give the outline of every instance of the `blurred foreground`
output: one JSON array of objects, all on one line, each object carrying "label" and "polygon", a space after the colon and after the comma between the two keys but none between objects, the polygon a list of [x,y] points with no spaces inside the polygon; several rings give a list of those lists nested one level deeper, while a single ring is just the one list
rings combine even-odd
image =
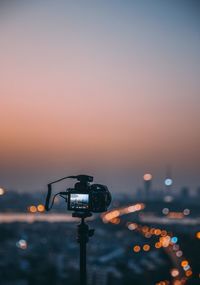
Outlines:
[{"label": "blurred foreground", "polygon": [[[165,285],[200,284],[200,263],[199,259],[200,251],[200,218],[198,200],[175,200],[168,202],[161,199],[155,200],[143,199],[143,203],[134,201],[131,196],[120,196],[115,198],[111,210],[102,216],[94,215],[92,220],[88,221],[91,227],[95,228],[95,235],[91,238],[87,248],[88,258],[88,285],[119,285],[123,284],[152,285]],[[76,241],[76,230],[77,220],[72,219],[70,213],[65,211],[66,206],[57,201],[57,208],[51,214],[45,214],[41,205],[42,198],[36,195],[19,194],[12,192],[0,198],[1,213],[0,218],[0,252],[1,256],[0,263],[0,284],[7,285],[33,285],[37,284],[50,285],[79,284],[79,245]]]}]

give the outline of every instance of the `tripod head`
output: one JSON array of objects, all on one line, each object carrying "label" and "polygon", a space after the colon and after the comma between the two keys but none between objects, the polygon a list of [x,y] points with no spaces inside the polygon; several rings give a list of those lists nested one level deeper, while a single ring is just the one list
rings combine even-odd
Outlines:
[{"label": "tripod head", "polygon": [[80,219],[84,218],[84,219],[88,217],[91,217],[92,215],[92,213],[90,212],[74,212],[73,214],[72,212],[72,217],[78,218],[82,218]]}]

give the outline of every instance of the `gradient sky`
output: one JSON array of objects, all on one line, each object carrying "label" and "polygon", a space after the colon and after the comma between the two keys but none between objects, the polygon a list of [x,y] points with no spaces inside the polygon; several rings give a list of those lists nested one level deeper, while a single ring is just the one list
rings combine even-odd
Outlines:
[{"label": "gradient sky", "polygon": [[131,191],[141,184],[143,173],[152,172],[156,187],[161,187],[167,165],[171,166],[176,188],[187,185],[194,189],[200,184],[200,10],[199,1],[157,1],[102,0],[98,1],[53,1],[49,0],[39,1],[20,1],[1,1],[0,8],[0,132],[0,184],[5,187],[25,191],[43,190],[48,181],[64,176],[85,173],[94,175],[97,182],[106,184],[114,191]]}]

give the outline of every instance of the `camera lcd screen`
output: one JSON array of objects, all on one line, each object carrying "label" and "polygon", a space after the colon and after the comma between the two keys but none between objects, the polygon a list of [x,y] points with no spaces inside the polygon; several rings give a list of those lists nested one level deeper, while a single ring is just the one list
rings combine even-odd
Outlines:
[{"label": "camera lcd screen", "polygon": [[70,194],[70,199],[69,203],[70,205],[70,209],[75,210],[85,210],[89,208],[89,194]]}]

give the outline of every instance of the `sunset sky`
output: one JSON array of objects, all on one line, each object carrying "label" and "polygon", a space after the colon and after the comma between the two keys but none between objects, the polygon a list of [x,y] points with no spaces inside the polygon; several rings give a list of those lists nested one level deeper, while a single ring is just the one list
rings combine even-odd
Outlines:
[{"label": "sunset sky", "polygon": [[0,6],[0,144],[0,186],[21,191],[43,191],[48,182],[63,176],[84,173],[95,176],[95,181],[107,185],[113,191],[131,192],[142,184],[142,177],[145,172],[153,173],[155,187],[161,187],[166,173],[166,167],[170,165],[175,182],[174,187],[189,186],[193,189],[200,185],[200,8],[199,1],[154,0],[148,1],[138,0],[64,1],[24,1],[1,1]]}]

